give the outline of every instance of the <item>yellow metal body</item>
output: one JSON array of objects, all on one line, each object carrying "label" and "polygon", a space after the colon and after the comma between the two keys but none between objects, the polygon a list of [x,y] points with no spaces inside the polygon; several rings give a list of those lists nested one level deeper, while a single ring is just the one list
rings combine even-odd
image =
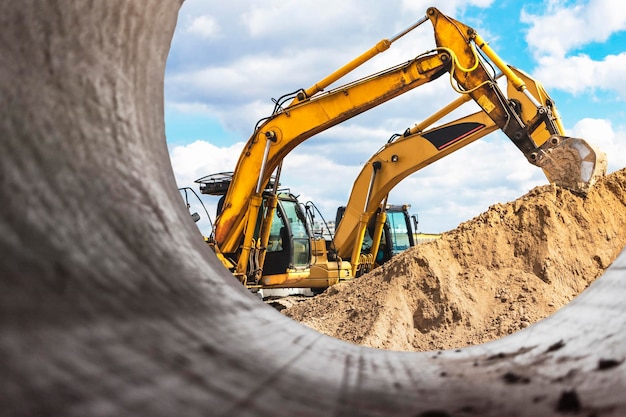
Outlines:
[{"label": "yellow metal body", "polygon": [[260,232],[259,253],[259,266],[263,267],[266,254],[266,250],[268,243],[270,235],[272,220],[277,207],[278,199],[277,194],[269,195],[265,201],[266,205],[265,212],[262,223]]},{"label": "yellow metal body", "polygon": [[352,71],[378,54],[387,50],[391,45],[391,41],[384,39],[380,41],[373,47],[361,55],[342,67],[309,88],[305,92],[305,96],[296,100],[301,101],[308,97],[310,97],[317,93],[322,91],[327,87],[336,81]]},{"label": "yellow metal body", "polygon": [[374,265],[376,259],[376,255],[379,250],[383,234],[383,230],[387,217],[386,211],[382,211],[377,213],[375,219],[375,225],[374,232],[372,236],[372,245],[369,253],[371,256],[371,263],[367,269],[371,269]]},{"label": "yellow metal body", "polygon": [[284,274],[267,275],[262,277],[261,282],[261,287],[268,288],[326,288],[342,281],[353,279],[352,268],[350,263],[339,259],[333,260],[329,260],[325,239],[316,238],[311,240],[312,256],[311,265],[309,269],[305,270],[287,270]]},{"label": "yellow metal body", "polygon": [[[226,195],[222,212],[216,220],[214,239],[223,253],[233,253],[238,250],[242,240],[244,226],[247,222],[247,217],[253,215],[250,208],[250,198],[254,194],[259,176],[264,186],[274,170],[287,154],[306,139],[333,126],[426,83],[444,73],[448,68],[449,62],[447,53],[441,52],[419,57],[407,63],[377,75],[301,101],[295,101],[261,125],[247,142],[235,168],[232,182]],[[265,137],[271,131],[277,139],[271,144],[264,171],[261,172],[266,141]]]},{"label": "yellow metal body", "polygon": [[[519,134],[524,131],[524,124],[519,118],[516,113],[511,111],[504,94],[494,85],[493,77],[482,63],[476,51],[474,41],[478,35],[472,28],[443,14],[434,8],[429,8],[427,14],[431,21],[434,28],[435,40],[438,47],[449,52],[452,56],[454,64],[450,75],[456,83],[458,91],[468,94],[496,124],[520,149],[525,154],[530,152],[537,147],[530,139],[528,134]],[[486,44],[479,36],[482,48],[490,53],[490,58],[507,77],[508,82],[513,84],[515,89],[522,91],[525,87],[521,81]],[[537,107],[533,105],[533,109],[536,113]]]},{"label": "yellow metal body", "polygon": [[[352,274],[357,277],[357,270],[359,269],[359,265],[361,261],[361,245],[354,245],[351,252],[350,257],[352,265]],[[362,213],[354,230],[356,234],[359,237],[361,244],[363,241],[366,229],[368,224],[369,218],[366,213]]]},{"label": "yellow metal body", "polygon": [[441,237],[441,234],[423,233],[415,233],[414,236],[415,243],[418,244],[426,243],[437,240]]},{"label": "yellow metal body", "polygon": [[[444,15],[435,8],[429,8],[427,14],[433,25],[438,48],[447,51],[452,57],[453,62],[451,76],[457,84],[456,90],[470,95],[496,124],[523,153],[531,163],[543,169],[549,181],[576,193],[585,194],[593,183],[606,172],[606,155],[599,151],[582,139],[566,137],[556,108],[541,85],[520,71],[507,65],[503,61],[474,29]],[[519,92],[519,97],[525,97],[527,103],[520,107],[515,107],[494,84],[476,51],[478,47],[506,77],[511,88]],[[511,94],[511,99],[515,99],[515,94]]]},{"label": "yellow metal body", "polygon": [[[241,246],[241,252],[237,264],[235,275],[245,284],[250,254],[252,249],[256,246],[254,234],[259,212],[262,202],[262,197],[260,193],[255,193],[250,196],[249,204],[250,206],[249,210],[250,214],[247,218],[246,229],[245,227],[243,243]],[[225,253],[221,249],[220,247],[220,252]]]},{"label": "yellow metal body", "polygon": [[[361,248],[363,237],[360,233],[360,224],[367,224],[371,218],[375,214],[390,191],[401,181],[407,177],[434,162],[496,130],[498,126],[483,112],[478,112],[420,134],[415,134],[400,138],[393,142],[387,144],[368,161],[356,179],[343,217],[335,232],[334,243],[340,257],[348,259],[356,248]],[[476,129],[460,138],[451,138],[456,140],[440,149],[427,139],[429,133],[434,133],[465,123],[474,125]],[[378,161],[381,165],[377,172],[376,179],[367,199],[370,184],[372,165]]]}]

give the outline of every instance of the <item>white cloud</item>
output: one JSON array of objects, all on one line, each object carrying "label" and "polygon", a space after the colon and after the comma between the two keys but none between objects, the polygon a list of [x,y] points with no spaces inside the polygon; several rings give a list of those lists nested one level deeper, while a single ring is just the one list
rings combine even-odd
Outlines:
[{"label": "white cloud", "polygon": [[187,31],[191,33],[207,39],[215,39],[221,37],[222,33],[222,29],[217,20],[213,17],[209,15],[201,15],[193,19],[187,28]]},{"label": "white cloud", "polygon": [[229,147],[219,147],[205,141],[196,141],[187,145],[173,147],[170,152],[170,157],[176,179],[179,187],[188,186],[195,187],[194,181],[199,178],[211,174],[221,172],[233,171],[244,144],[242,143],[237,143]]},{"label": "white cloud", "polygon": [[167,101],[167,109],[178,112],[182,113],[195,114],[200,114],[208,116],[212,116],[214,114],[214,110],[206,103],[202,102],[179,102]]},{"label": "white cloud", "polygon": [[[275,1],[264,1],[261,6],[253,4],[242,15],[242,19],[248,31],[252,37],[257,37],[283,35],[296,32],[323,33],[337,24],[343,24],[348,27],[357,24],[362,24],[369,19],[368,15],[360,12],[362,5],[354,0],[346,0],[339,2],[332,0],[303,0],[295,2]],[[351,22],[345,22],[345,16],[352,16]]]},{"label": "white cloud", "polygon": [[626,11],[621,0],[591,0],[584,4],[580,3],[570,6],[562,2],[550,2],[546,15],[533,14],[523,10],[521,16],[522,22],[531,24],[526,38],[531,49],[538,57],[548,55],[558,57],[563,57],[571,50],[592,42],[605,42],[609,36],[616,32],[626,30]]},{"label": "white cloud", "polygon": [[294,194],[299,196],[299,200],[304,203],[311,200],[318,208],[327,220],[334,220],[337,207],[345,205],[352,186],[352,182],[356,177],[361,168],[360,166],[334,162],[324,156],[302,150],[296,150],[285,158],[281,182],[283,186],[289,187]]},{"label": "white cloud", "polygon": [[334,61],[338,61],[339,50],[331,52],[322,50],[307,49],[306,51],[291,50],[283,52],[265,53],[249,53],[234,60],[201,68],[195,68],[168,76],[169,91],[178,96],[187,99],[196,96],[222,102],[226,104],[246,100],[251,100],[261,97],[269,98],[290,91],[294,91],[299,88],[307,88],[324,74],[318,75],[320,68],[334,68]]},{"label": "white cloud", "polygon": [[596,89],[611,90],[616,91],[622,99],[626,101],[626,86],[623,82],[623,69],[626,65],[626,51],[618,55],[609,55],[599,61],[593,60],[588,56],[582,54],[570,57],[558,56],[548,56],[539,58],[538,65],[533,74],[547,86],[574,94],[578,94],[586,92],[592,92]]},{"label": "white cloud", "polygon": [[612,172],[622,168],[626,167],[626,130],[621,130],[615,131],[610,120],[585,118],[579,121],[572,129],[571,136],[576,137],[583,138],[591,144],[607,154],[608,162],[608,172]]},{"label": "white cloud", "polygon": [[[194,192],[186,191],[187,201],[190,206],[190,213],[196,212],[201,216],[201,220],[196,224],[204,236],[210,235],[212,226],[211,222],[214,221],[218,199],[217,197],[200,195],[199,184],[194,183],[195,180],[210,174],[233,171],[244,144],[238,143],[228,147],[219,147],[205,141],[196,141],[187,145],[173,147],[170,151],[170,158],[178,187],[182,188],[186,187],[191,188]],[[186,192],[182,191],[180,195],[184,198]],[[200,201],[193,195],[194,193],[199,197]]]},{"label": "white cloud", "polygon": [[[414,3],[415,7],[402,0],[384,4],[373,0],[360,1],[352,0],[343,2],[309,0],[296,2],[266,1],[262,6],[244,5],[234,2],[218,7],[215,1],[203,2],[188,0],[181,10],[181,21],[192,22],[176,33],[171,62],[166,73],[166,101],[183,112],[186,105],[190,112],[202,103],[213,119],[218,120],[231,132],[237,132],[246,140],[257,120],[270,115],[273,106],[271,99],[296,90],[309,87],[376,44],[382,37],[391,37],[425,14],[427,5]],[[359,123],[370,128],[382,124],[387,131],[377,139],[382,141],[392,133],[402,130],[427,116],[431,110],[454,98],[450,86],[431,83],[383,105],[359,117]],[[342,79],[327,88],[333,88],[353,80],[405,62],[435,46],[430,22],[393,44],[391,48]],[[490,1],[476,0],[466,4],[456,1],[449,1],[440,5],[445,12],[453,14],[460,8],[470,4],[487,5]],[[190,32],[212,36],[220,35],[224,44],[202,43],[196,38],[189,39]],[[180,63],[184,53],[188,54],[192,65]],[[218,22],[229,22],[221,27]]]},{"label": "white cloud", "polygon": [[[430,5],[436,6],[441,12],[452,17],[457,18],[457,14],[470,6],[474,6],[484,8],[489,7],[493,2],[493,0],[438,0],[440,1],[430,3]],[[429,4],[427,3],[411,0],[402,0],[402,9],[416,13],[424,13]]]},{"label": "white cloud", "polygon": [[590,0],[585,3],[578,2],[573,5],[557,1],[547,1],[545,14],[535,14],[522,9],[521,18],[522,22],[531,24],[525,38],[538,64],[533,73],[549,89],[559,89],[572,94],[593,93],[597,90],[616,91],[622,99],[626,101],[626,87],[623,83],[623,69],[626,64],[626,52],[617,53],[594,59],[578,50],[596,43],[607,41],[611,35],[626,30],[626,10],[620,0]]}]

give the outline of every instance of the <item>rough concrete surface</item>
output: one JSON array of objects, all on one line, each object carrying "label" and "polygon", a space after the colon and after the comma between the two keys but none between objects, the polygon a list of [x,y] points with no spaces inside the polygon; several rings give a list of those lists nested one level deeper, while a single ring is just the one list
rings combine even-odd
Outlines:
[{"label": "rough concrete surface", "polygon": [[626,326],[624,306],[626,255],[621,254],[606,273],[571,303],[540,323],[494,342],[457,350],[422,352],[394,352],[358,346],[325,336],[284,316],[251,295],[226,272],[205,245],[179,198],[168,157],[163,124],[163,72],[180,0],[37,1],[1,2],[0,7],[0,113],[0,194],[0,416],[446,416],[524,416],[578,414],[588,416],[618,416],[626,414],[626,372]]}]

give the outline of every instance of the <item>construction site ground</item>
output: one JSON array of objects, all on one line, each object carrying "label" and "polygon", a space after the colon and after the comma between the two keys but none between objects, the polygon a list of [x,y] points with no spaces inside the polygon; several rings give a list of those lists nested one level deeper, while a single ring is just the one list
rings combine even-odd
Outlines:
[{"label": "construction site ground", "polygon": [[550,315],[573,299],[601,275],[626,245],[626,168],[602,177],[585,198],[552,185],[538,186],[515,201],[491,206],[487,211],[444,234],[439,240],[418,245],[393,258],[390,262],[355,280],[335,285],[316,297],[298,296],[266,301],[275,305],[286,315],[325,334],[360,345],[392,350],[411,351],[450,349],[487,342],[520,330]]}]

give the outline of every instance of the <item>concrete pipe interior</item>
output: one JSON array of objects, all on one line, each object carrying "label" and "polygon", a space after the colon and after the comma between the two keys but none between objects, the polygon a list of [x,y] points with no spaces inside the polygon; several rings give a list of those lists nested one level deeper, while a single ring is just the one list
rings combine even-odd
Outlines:
[{"label": "concrete pipe interior", "polygon": [[626,302],[626,253],[622,253],[607,273],[569,305],[547,319],[502,340],[454,351],[406,353],[363,348],[321,335],[285,317],[257,300],[230,276],[200,240],[176,189],[164,137],[162,75],[181,0],[110,0],[91,3],[57,0],[44,2],[4,2],[0,8],[0,77],[2,116],[1,143],[0,300],[0,414],[10,416],[322,416],[498,416],[509,415],[532,416],[574,413],[587,416],[626,415]]}]

